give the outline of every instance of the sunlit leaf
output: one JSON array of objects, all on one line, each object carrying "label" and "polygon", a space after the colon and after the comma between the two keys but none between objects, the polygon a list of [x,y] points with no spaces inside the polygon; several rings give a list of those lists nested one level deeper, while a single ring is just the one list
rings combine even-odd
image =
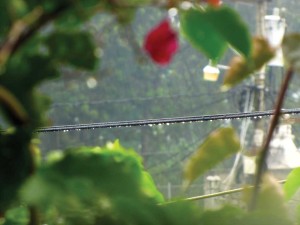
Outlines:
[{"label": "sunlit leaf", "polygon": [[[181,29],[185,37],[197,48],[201,51],[209,58],[215,60],[219,59],[223,54],[226,48],[227,44],[229,44],[239,52],[246,58],[251,54],[251,37],[246,25],[238,14],[233,10],[228,7],[222,6],[224,7],[208,7],[207,10],[197,9],[191,9],[183,12],[181,16]],[[227,29],[229,25],[231,29]]]},{"label": "sunlit leaf", "polygon": [[240,145],[239,140],[233,128],[221,128],[211,133],[207,138],[198,148],[194,155],[189,158],[184,170],[184,178],[187,186],[198,177],[211,168],[228,157],[235,153],[240,149]]},{"label": "sunlit leaf", "polygon": [[291,171],[287,177],[287,179],[283,187],[284,187],[284,190],[285,196],[287,200],[291,199],[300,187],[300,168],[296,168]]},{"label": "sunlit leaf", "polygon": [[238,56],[233,57],[229,65],[229,70],[226,71],[223,82],[223,90],[227,90],[232,87],[239,83],[246,78],[263,67],[265,63],[266,63],[274,57],[276,50],[272,48],[269,44],[266,39],[257,37],[253,39],[253,49],[250,57],[246,60],[244,57]]},{"label": "sunlit leaf", "polygon": [[49,49],[50,54],[52,58],[62,63],[68,63],[76,67],[86,69],[94,69],[99,59],[96,57],[95,46],[90,35],[84,32],[71,32],[57,31],[52,34],[48,37],[47,37],[45,41]]},{"label": "sunlit leaf", "polygon": [[298,73],[300,73],[300,34],[296,33],[292,33],[294,34],[289,34],[284,37],[282,45],[282,48],[285,59],[289,65],[293,67],[294,70]]}]

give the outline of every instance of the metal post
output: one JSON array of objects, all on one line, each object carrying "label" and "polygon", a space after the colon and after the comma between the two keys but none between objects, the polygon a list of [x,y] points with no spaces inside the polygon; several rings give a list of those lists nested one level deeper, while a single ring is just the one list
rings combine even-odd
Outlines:
[{"label": "metal post", "polygon": [[169,181],[167,187],[168,199],[170,200],[172,197],[172,186],[170,182]]}]

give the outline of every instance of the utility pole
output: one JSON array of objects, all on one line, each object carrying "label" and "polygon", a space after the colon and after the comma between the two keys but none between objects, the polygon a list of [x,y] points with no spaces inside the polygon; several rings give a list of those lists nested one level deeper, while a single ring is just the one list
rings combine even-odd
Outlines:
[{"label": "utility pole", "polygon": [[[244,171],[246,183],[253,183],[253,179],[256,171],[256,157],[263,143],[265,133],[264,132],[265,128],[265,124],[262,119],[258,118],[258,119],[254,121],[254,131],[250,148],[249,155],[244,157]],[[264,66],[255,74],[254,81],[254,111],[265,111],[265,77],[266,67]],[[264,36],[265,24],[264,20],[267,6],[266,0],[257,0],[256,5],[257,8],[256,13],[256,36]]]},{"label": "utility pole", "polygon": [[[257,73],[255,76],[254,85],[255,90],[254,95],[255,93],[254,102],[254,110],[257,111],[264,111],[265,109],[265,80],[266,68],[264,65]],[[257,119],[254,123],[253,152],[255,154],[257,154],[257,152],[263,144],[264,134],[265,127],[264,122],[262,119]],[[256,17],[257,25],[257,36],[264,36],[264,32],[265,24],[264,20],[265,16],[266,8],[266,2],[262,0],[258,0],[257,3],[257,19]]]}]

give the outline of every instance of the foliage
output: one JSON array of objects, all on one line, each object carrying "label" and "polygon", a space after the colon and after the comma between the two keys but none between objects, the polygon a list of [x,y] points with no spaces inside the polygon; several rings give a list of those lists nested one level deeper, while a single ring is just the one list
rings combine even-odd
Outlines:
[{"label": "foliage", "polygon": [[[240,148],[240,143],[235,132],[232,128],[226,127],[228,128],[221,128],[211,133],[207,138],[203,144],[201,144],[193,156],[190,157],[185,168],[184,173],[184,177],[186,181],[187,185],[188,185],[194,180],[208,170],[212,168],[217,164],[233,154],[238,152]],[[212,153],[215,157],[210,157]]]},{"label": "foliage", "polygon": [[53,224],[60,223],[56,220],[63,220],[65,224],[93,224],[108,220],[113,222],[122,221],[126,222],[135,219],[130,216],[125,220],[128,210],[141,214],[141,218],[136,218],[136,220],[141,220],[143,215],[151,217],[152,208],[155,203],[163,202],[163,197],[157,190],[148,173],[143,170],[140,158],[131,150],[124,149],[118,142],[110,143],[103,147],[83,147],[75,149],[69,149],[59,155],[55,154],[49,156],[47,161],[26,184],[22,191],[23,201],[30,205],[34,205],[41,209],[42,213],[45,217],[43,221]]},{"label": "foliage", "polygon": [[[182,13],[181,20],[180,22],[182,31],[187,38],[197,48],[205,53],[207,57],[215,61],[221,58],[228,44],[235,48],[239,52],[247,59],[250,54],[251,46],[251,41],[250,34],[247,29],[246,25],[235,11],[228,7],[214,7],[206,9],[190,9]],[[227,29],[226,24],[230,24],[231,26],[239,35]]]},{"label": "foliage", "polygon": [[[275,180],[262,170],[268,148],[268,141],[262,150],[261,159],[256,177],[258,181],[253,190],[245,193],[246,205],[250,204],[249,211],[237,207],[226,206],[214,211],[202,210],[186,201],[164,202],[151,177],[143,168],[141,159],[131,150],[127,150],[117,142],[108,144],[103,147],[80,147],[69,149],[62,153],[52,152],[47,160],[38,165],[38,153],[35,141],[37,128],[48,124],[46,113],[50,103],[49,99],[37,90],[41,83],[58,77],[62,65],[83,69],[93,70],[99,62],[99,52],[89,32],[82,25],[96,13],[109,13],[123,26],[128,26],[135,14],[137,8],[147,5],[152,5],[166,9],[173,7],[179,8],[181,30],[185,38],[195,47],[216,63],[223,55],[228,44],[241,55],[234,59],[223,85],[227,88],[234,86],[264,66],[274,55],[275,49],[271,48],[266,40],[257,36],[252,43],[247,27],[237,12],[217,1],[205,1],[208,5],[199,6],[191,1],[191,7],[187,9],[181,6],[181,0],[163,2],[147,0],[141,1],[132,0],[110,1],[87,0],[69,1],[6,0],[0,3],[0,98],[1,112],[6,122],[0,134],[0,224],[26,224],[37,225],[42,223],[59,224],[183,224],[291,224],[285,206],[284,195]],[[232,128],[222,128],[212,133],[202,144],[188,162],[185,173],[188,184],[229,156],[239,150],[240,146]],[[286,36],[283,43],[284,52],[290,68],[288,75],[299,70],[299,34]],[[288,178],[284,189],[289,199],[298,189],[299,172],[297,168]],[[278,118],[282,104],[278,103],[276,110]],[[283,99],[286,89],[283,88],[279,98]],[[161,32],[155,33],[155,39],[159,39]],[[230,25],[235,32],[225,28]],[[270,124],[275,127],[278,120]],[[171,62],[169,57],[164,64]],[[177,35],[172,32],[172,38]],[[159,54],[159,48],[154,54]],[[170,57],[174,52],[172,48]]]}]

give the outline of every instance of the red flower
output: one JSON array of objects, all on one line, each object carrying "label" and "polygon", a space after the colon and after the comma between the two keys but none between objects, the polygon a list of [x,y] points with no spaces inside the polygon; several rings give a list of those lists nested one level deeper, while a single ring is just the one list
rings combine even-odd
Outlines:
[{"label": "red flower", "polygon": [[221,4],[221,0],[205,0],[207,3],[215,7],[222,5]]},{"label": "red flower", "polygon": [[163,66],[169,64],[173,56],[177,51],[179,46],[177,33],[172,29],[170,24],[169,23],[168,19],[165,19],[161,22],[148,33],[145,38],[143,47],[150,56],[154,62],[158,64]]}]

